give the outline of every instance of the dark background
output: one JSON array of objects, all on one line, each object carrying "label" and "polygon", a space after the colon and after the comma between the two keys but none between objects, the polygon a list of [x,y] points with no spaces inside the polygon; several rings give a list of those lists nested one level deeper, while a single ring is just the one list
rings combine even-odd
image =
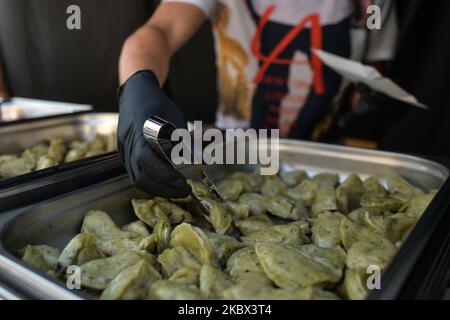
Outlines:
[{"label": "dark background", "polygon": [[[4,70],[6,84],[10,96],[14,96],[92,104],[96,111],[118,111],[115,91],[118,87],[117,65],[122,45],[126,38],[149,18],[159,1],[155,0],[10,0],[0,0],[0,62]],[[173,59],[170,76],[165,88],[173,98],[186,112],[191,120],[195,119],[214,122],[217,100],[213,41],[209,23],[206,23],[194,37]],[[66,28],[66,8],[73,4],[80,6],[82,29],[73,31]]]},{"label": "dark background", "polygon": [[391,125],[382,136],[380,143],[382,148],[398,151],[450,157],[450,83],[449,79],[450,63],[450,1],[446,0],[425,1],[421,0],[398,0],[401,30],[397,55],[392,67],[391,77],[416,96],[420,101],[429,106],[429,111],[412,108],[397,122]]},{"label": "dark background", "polygon": [[[92,104],[99,111],[116,111],[115,92],[118,86],[117,64],[122,44],[128,36],[149,18],[152,8],[152,1],[142,0],[133,0],[133,6],[130,1],[114,0],[0,0],[0,60],[4,70],[7,87],[10,96],[16,96]],[[81,9],[81,30],[68,30],[66,23],[67,17],[66,10],[69,5],[78,5]]]}]

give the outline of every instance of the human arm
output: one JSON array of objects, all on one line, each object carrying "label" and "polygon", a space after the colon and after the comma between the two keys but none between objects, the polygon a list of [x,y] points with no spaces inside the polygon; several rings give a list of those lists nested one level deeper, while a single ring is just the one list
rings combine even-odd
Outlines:
[{"label": "human arm", "polygon": [[144,123],[150,116],[158,116],[173,123],[180,128],[187,128],[187,121],[185,115],[165,94],[161,87],[167,77],[171,56],[195,33],[207,16],[198,8],[190,4],[174,2],[164,2],[158,8],[150,20],[127,39],[123,47],[119,65],[119,75],[122,86],[119,95],[119,104],[120,108],[118,132],[118,145],[119,155],[131,179],[135,186],[153,195],[169,197],[183,197],[189,195],[190,189],[186,182],[185,178],[149,147],[145,140],[142,132]]},{"label": "human arm", "polygon": [[123,47],[119,65],[120,81],[122,85],[130,76],[141,70],[153,70],[161,85],[165,82],[168,73],[170,60],[174,53],[187,41],[188,41],[206,19],[205,13],[197,7],[190,4],[179,2],[163,2],[157,9],[154,14],[146,23],[127,39]]}]

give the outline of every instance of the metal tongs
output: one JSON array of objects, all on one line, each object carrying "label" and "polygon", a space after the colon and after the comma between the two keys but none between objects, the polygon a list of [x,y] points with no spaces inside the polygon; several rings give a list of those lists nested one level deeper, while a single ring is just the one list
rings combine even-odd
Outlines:
[{"label": "metal tongs", "polygon": [[[177,169],[171,159],[171,153],[175,143],[171,140],[172,134],[177,128],[174,124],[154,115],[144,123],[143,132],[145,138],[153,150],[157,152],[161,157],[167,161],[177,170]],[[200,176],[203,184],[207,189],[215,200],[222,202],[224,201],[218,189],[205,171],[202,165],[195,161],[195,154],[191,151],[191,146],[187,146],[190,152],[191,162],[194,167]],[[203,204],[203,202],[196,197],[192,192],[191,196],[196,203],[205,215],[209,217],[210,211],[209,206]]]}]

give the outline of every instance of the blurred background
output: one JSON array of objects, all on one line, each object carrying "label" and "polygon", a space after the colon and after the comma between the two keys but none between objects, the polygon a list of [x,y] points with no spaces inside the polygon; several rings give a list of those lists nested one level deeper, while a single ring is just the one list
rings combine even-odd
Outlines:
[{"label": "blurred background", "polygon": [[[57,0],[0,0],[0,93],[4,97],[22,97],[80,103],[93,105],[95,111],[117,112],[116,91],[118,87],[117,72],[117,63],[124,40],[150,17],[159,2],[155,0]],[[368,106],[360,101],[351,84],[343,88],[341,97],[332,108],[322,131],[313,138],[321,141],[442,157],[450,155],[450,116],[447,73],[450,68],[450,38],[447,33],[450,28],[450,2],[445,0],[427,1],[421,0],[393,1],[397,32],[392,33],[394,56],[390,61],[378,61],[375,65],[385,76],[389,77],[427,106],[429,110],[402,105],[390,106],[388,102]],[[191,120],[202,120],[212,124],[215,119],[217,100],[217,85],[213,38],[208,21],[189,43],[178,52],[172,62],[169,78],[165,86],[166,92],[187,114]],[[353,57],[365,62],[365,49],[368,45],[368,31],[354,23],[352,38]],[[83,28],[75,32],[61,27],[68,15],[61,15],[72,3],[82,8]]]},{"label": "blurred background", "polygon": [[[447,289],[446,299],[450,299],[450,182],[448,178],[450,165],[450,84],[447,75],[450,70],[450,0],[219,0],[214,14],[172,59],[169,77],[162,89],[192,120],[201,120],[207,124],[217,123],[217,110],[230,117],[239,115],[240,125],[262,110],[271,116],[271,124],[257,128],[279,128],[290,133],[309,124],[308,139],[319,142],[412,154],[420,158],[308,143],[285,143],[282,151],[280,179],[270,176],[265,181],[254,175],[229,180],[232,190],[237,181],[236,204],[253,204],[265,210],[254,215],[248,206],[247,213],[228,215],[228,204],[215,215],[230,225],[222,234],[234,229],[232,236],[240,232],[230,222],[238,219],[258,231],[279,223],[281,218],[299,215],[306,230],[313,222],[315,229],[318,215],[342,211],[358,224],[358,246],[353,255],[355,269],[347,268],[345,279],[332,287],[353,287],[364,294],[361,261],[365,258],[387,265],[387,258],[393,255],[394,243],[401,251],[388,273],[383,273],[383,291],[373,290],[371,299],[440,299]],[[92,223],[114,225],[107,213],[120,225],[137,220],[132,208],[157,219],[166,215],[160,202],[143,200],[151,196],[132,187],[117,153],[118,93],[118,61],[125,40],[151,17],[160,2],[156,0],[0,0],[0,301],[7,292],[6,298],[73,299],[78,293],[51,286],[50,277],[42,278],[35,268],[19,265],[18,254],[38,262],[36,266],[52,275],[61,268],[58,250],[43,243],[63,249],[70,240],[69,251],[80,228],[87,211],[95,208]],[[428,108],[421,108],[390,97],[361,84],[344,81],[328,66],[314,70],[317,55],[311,55],[311,46],[369,65],[414,96]],[[138,154],[142,160],[131,164],[133,168],[147,162],[145,177],[152,170],[167,177],[163,166],[139,151],[142,126],[135,123],[150,116],[144,112],[138,120],[140,101],[158,101],[156,109],[174,110],[156,85],[140,99],[125,99],[119,131],[130,139],[121,145],[120,158],[128,160]],[[291,37],[278,59],[265,70],[259,82],[253,80],[257,68],[263,66],[275,45],[302,25],[302,21],[316,21]],[[369,30],[366,9],[372,4],[380,5],[383,24],[381,30]],[[151,223],[143,219],[154,230],[146,239],[160,239],[172,226],[165,221]],[[80,257],[92,249],[94,259],[115,254],[100,254],[90,239],[73,263],[82,264]],[[272,220],[269,206],[279,202],[288,210]],[[155,178],[146,183],[152,195],[166,188]],[[347,229],[340,213],[330,221],[330,228]],[[221,177],[234,167],[213,166],[211,171]],[[311,242],[302,231],[296,234],[298,245]],[[269,15],[276,4],[287,10],[276,17]],[[380,249],[372,243],[372,233],[382,234]],[[338,245],[345,240],[342,235],[326,244]],[[140,238],[124,239],[134,248]],[[419,223],[407,238],[408,231],[420,216]],[[212,4],[214,0],[197,0],[197,4]],[[107,236],[98,243],[121,239]],[[322,44],[313,46],[314,32]],[[239,198],[246,194],[252,196],[242,203]],[[160,242],[151,252],[160,254]],[[144,90],[130,90],[137,97]],[[55,265],[51,266],[44,256],[49,256]],[[132,181],[142,181],[131,172]],[[377,254],[360,255],[364,251],[372,251]],[[337,8],[345,13],[338,19]],[[97,290],[79,292],[89,295]],[[324,234],[331,234],[326,226]]]}]

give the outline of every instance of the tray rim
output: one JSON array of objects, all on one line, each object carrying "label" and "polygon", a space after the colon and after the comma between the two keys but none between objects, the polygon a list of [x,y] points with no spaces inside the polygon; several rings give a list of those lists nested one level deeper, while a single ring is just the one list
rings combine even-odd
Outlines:
[{"label": "tray rim", "polygon": [[4,104],[7,108],[11,106],[9,105],[20,104],[25,105],[32,108],[39,108],[38,104],[45,105],[47,109],[61,109],[65,111],[65,112],[46,115],[46,116],[35,117],[9,121],[0,122],[0,128],[14,125],[25,124],[43,120],[58,118],[67,116],[84,114],[91,113],[95,112],[92,105],[88,104],[81,103],[60,101],[52,100],[38,99],[22,97],[11,97],[11,98],[0,100],[0,105]]},{"label": "tray rim", "polygon": [[92,117],[101,116],[114,116],[118,118],[118,113],[112,112],[104,112],[86,111],[81,112],[71,113],[66,114],[37,118],[25,120],[21,120],[9,123],[0,123],[0,133],[13,133],[25,128],[30,127],[40,127],[47,124],[57,124],[58,122],[62,122],[62,124],[65,124],[75,120]]},{"label": "tray rim", "polygon": [[[353,152],[357,154],[365,153],[374,156],[388,156],[400,159],[408,159],[416,161],[423,165],[427,164],[433,166],[438,172],[446,176],[438,194],[439,196],[443,191],[444,186],[450,185],[449,170],[446,166],[437,162],[414,156],[375,150],[370,150],[332,145],[325,145],[332,149],[337,150]],[[103,179],[97,182],[80,188],[77,188],[70,192],[39,202],[30,205],[26,207],[20,208],[6,212],[10,217],[4,222],[0,223],[0,237],[5,227],[21,214],[25,214],[27,209],[43,205],[47,202],[56,201],[62,198],[67,197],[76,192],[82,192],[94,188],[97,183],[101,184],[110,183],[117,179],[122,179],[127,176],[123,174],[117,175],[108,179]],[[383,271],[383,276],[389,273],[394,262],[398,264],[399,253],[405,251],[404,247],[408,245],[411,246],[410,241],[411,236],[414,232],[417,233],[418,226],[423,224],[425,220],[430,214],[430,208],[434,206],[437,201],[438,195],[436,197],[419,220],[409,236],[398,250],[386,269]],[[379,299],[394,298],[399,295],[402,288],[398,286],[386,294],[383,289],[375,294],[370,293],[367,299]],[[3,242],[0,242],[0,257],[6,253],[10,260],[8,263],[17,264],[21,265],[21,261],[15,257],[3,247]],[[318,143],[301,141],[300,144],[307,146],[313,149],[323,145]],[[292,142],[298,145],[300,141],[283,140],[292,146]],[[409,263],[409,275],[414,263]],[[43,275],[42,274],[33,272],[34,277]],[[426,239],[422,238],[422,247],[425,245]],[[406,275],[399,282],[405,283]],[[420,257],[417,256],[414,262]],[[64,295],[57,298],[64,298]],[[0,267],[0,275],[2,271]],[[32,268],[29,265],[28,269]],[[70,291],[66,289],[64,291]]]}]

